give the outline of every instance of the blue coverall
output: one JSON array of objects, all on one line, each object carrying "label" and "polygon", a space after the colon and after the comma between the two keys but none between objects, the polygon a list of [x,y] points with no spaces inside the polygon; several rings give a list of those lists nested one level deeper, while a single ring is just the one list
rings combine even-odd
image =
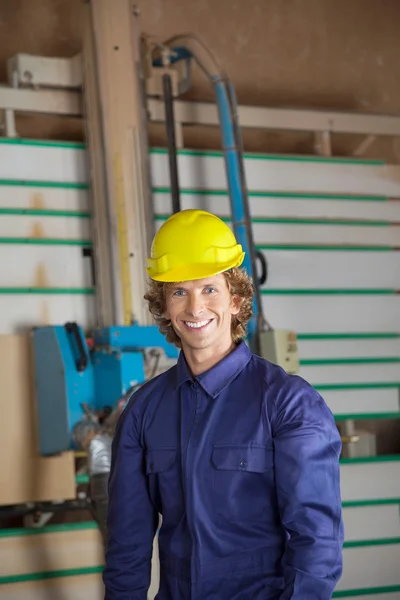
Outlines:
[{"label": "blue coverall", "polygon": [[193,379],[182,352],[176,366],[146,384],[130,400],[119,422],[113,446],[108,525],[109,537],[104,576],[107,600],[146,600],[150,579],[152,546],[158,523],[158,513],[162,514],[162,526],[159,533],[160,587],[156,600],[329,600],[341,574],[343,533],[340,490],[339,458],[341,442],[332,414],[319,394],[300,377],[287,375],[282,369],[252,354],[243,341],[234,351],[213,368]]}]

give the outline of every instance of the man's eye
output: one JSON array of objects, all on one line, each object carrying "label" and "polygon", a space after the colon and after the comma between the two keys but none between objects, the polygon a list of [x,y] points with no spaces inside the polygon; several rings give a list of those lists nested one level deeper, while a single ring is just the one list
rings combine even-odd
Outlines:
[{"label": "man's eye", "polygon": [[182,290],[176,290],[174,293],[175,296],[182,296],[184,295],[184,291]]},{"label": "man's eye", "polygon": [[207,287],[209,288],[205,288],[205,292],[211,294],[216,292],[215,288],[211,287]]}]

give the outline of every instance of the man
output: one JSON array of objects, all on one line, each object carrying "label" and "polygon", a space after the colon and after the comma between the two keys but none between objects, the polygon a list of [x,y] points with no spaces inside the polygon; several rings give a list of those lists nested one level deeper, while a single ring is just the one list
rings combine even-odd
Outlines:
[{"label": "man", "polygon": [[104,578],[107,600],[146,600],[149,585],[153,540],[161,513],[163,522],[159,534],[160,576],[159,600],[329,600],[341,573],[342,528],[339,471],[340,438],[331,413],[318,393],[307,382],[252,354],[242,340],[251,312],[253,288],[248,275],[239,268],[245,255],[228,226],[215,216],[197,209],[179,212],[166,221],[154,238],[148,272],[152,280],[146,298],[162,332],[182,350],[177,365],[143,386],[130,400],[120,420],[114,442],[110,481],[109,534]]}]

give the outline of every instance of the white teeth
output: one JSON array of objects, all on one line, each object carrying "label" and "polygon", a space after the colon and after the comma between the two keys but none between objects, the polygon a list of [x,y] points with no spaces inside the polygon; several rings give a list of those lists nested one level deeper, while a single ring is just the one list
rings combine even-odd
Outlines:
[{"label": "white teeth", "polygon": [[185,322],[186,325],[192,328],[200,328],[208,324],[211,320],[212,319],[204,321],[198,322]]}]

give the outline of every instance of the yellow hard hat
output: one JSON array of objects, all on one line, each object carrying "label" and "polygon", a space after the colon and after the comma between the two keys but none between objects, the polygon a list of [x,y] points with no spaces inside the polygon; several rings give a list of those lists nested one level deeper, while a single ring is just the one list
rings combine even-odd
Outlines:
[{"label": "yellow hard hat", "polygon": [[174,214],[163,224],[155,236],[152,245],[147,271],[150,277],[154,280],[164,282],[176,282],[200,279],[218,274],[241,265],[245,255],[240,244],[238,244],[232,231],[220,218],[206,211],[194,209],[188,209]]}]

